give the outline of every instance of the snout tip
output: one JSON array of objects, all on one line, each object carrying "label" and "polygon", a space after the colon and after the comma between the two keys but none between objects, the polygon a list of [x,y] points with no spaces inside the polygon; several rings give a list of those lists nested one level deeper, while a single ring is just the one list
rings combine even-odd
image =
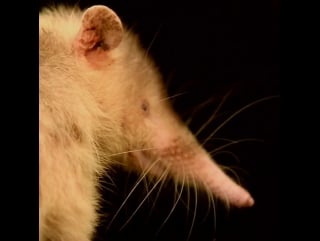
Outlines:
[{"label": "snout tip", "polygon": [[239,208],[248,208],[252,207],[255,203],[255,201],[249,193],[246,193],[246,195],[244,195],[240,198],[236,200],[232,203],[233,205]]},{"label": "snout tip", "polygon": [[252,207],[255,203],[255,200],[250,196],[249,196],[246,202],[246,206],[248,207]]},{"label": "snout tip", "polygon": [[243,200],[237,203],[239,205],[235,205],[238,206],[240,208],[252,207],[255,204],[255,200],[250,196],[252,195],[249,195],[243,199],[241,199]]}]

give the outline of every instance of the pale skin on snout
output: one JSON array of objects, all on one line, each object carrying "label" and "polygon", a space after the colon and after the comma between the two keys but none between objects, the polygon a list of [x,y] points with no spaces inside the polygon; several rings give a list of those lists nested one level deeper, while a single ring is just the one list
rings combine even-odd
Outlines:
[{"label": "pale skin on snout", "polygon": [[108,7],[97,5],[82,11],[76,8],[59,7],[42,11],[39,15],[40,87],[39,109],[40,171],[40,240],[90,241],[99,218],[96,209],[99,204],[99,196],[97,191],[98,177],[107,171],[111,163],[121,161],[123,165],[142,172],[149,169],[148,175],[160,178],[165,172],[175,180],[202,188],[229,204],[238,207],[249,207],[255,203],[248,192],[224,173],[172,110],[169,101],[162,101],[167,98],[161,77],[154,64],[140,47],[138,38],[124,27],[116,13]]}]

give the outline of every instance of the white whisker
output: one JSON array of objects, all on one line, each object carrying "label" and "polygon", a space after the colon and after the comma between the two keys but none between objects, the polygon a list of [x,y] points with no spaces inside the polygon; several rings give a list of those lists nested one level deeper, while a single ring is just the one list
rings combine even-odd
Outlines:
[{"label": "white whisker", "polygon": [[202,144],[203,145],[205,145],[207,141],[211,139],[222,127],[236,116],[243,111],[261,102],[272,99],[276,98],[280,98],[279,97],[278,95],[274,96],[270,96],[262,98],[251,103],[241,108],[233,114],[228,118],[213,131],[206,139]]},{"label": "white whisker", "polygon": [[163,25],[164,24],[161,24],[158,29],[156,33],[154,35],[152,39],[149,44],[144,53],[144,55],[143,59],[145,59],[149,56],[149,52],[151,48],[154,43],[154,42],[158,36]]},{"label": "white whisker", "polygon": [[130,197],[136,189],[141,182],[150,171],[161,159],[158,159],[158,160],[154,162],[150,165],[146,171],[144,171],[136,183],[127,196],[120,206],[115,214],[109,223],[108,227],[107,228],[108,230],[111,226],[111,225],[122,209]]},{"label": "white whisker", "polygon": [[214,112],[210,117],[199,129],[195,134],[195,136],[198,136],[212,121],[216,116],[216,115],[221,108],[224,103],[229,96],[231,92],[231,89],[223,98],[221,102],[220,102],[218,106],[215,110]]},{"label": "white whisker", "polygon": [[122,226],[121,225],[120,231],[126,226],[138,211],[147,199],[151,194],[153,191],[161,181],[164,176],[167,175],[168,172],[164,172],[159,179],[150,190],[138,206],[132,214]]},{"label": "white whisker", "polygon": [[183,93],[179,93],[168,97],[163,98],[159,100],[160,102],[163,101],[169,100],[177,97],[188,93],[189,92],[181,92]]},{"label": "white whisker", "polygon": [[[154,198],[153,203],[150,209],[151,211],[149,212],[152,212],[154,210],[155,206],[156,203],[158,199],[162,189],[166,181],[166,179],[164,179],[161,184],[156,195],[155,200]],[[151,215],[151,214],[152,213],[148,214]]]},{"label": "white whisker", "polygon": [[259,139],[252,138],[248,138],[246,139],[242,139],[234,141],[231,142],[216,148],[214,150],[208,153],[212,154],[216,153],[216,152],[221,150],[229,146],[243,142],[255,141],[259,142],[263,142],[263,140]]},{"label": "white whisker", "polygon": [[220,154],[224,154],[225,153],[232,156],[236,161],[236,162],[240,163],[240,160],[238,156],[232,152],[230,151],[215,151],[215,152],[211,154],[213,158],[218,155]]},{"label": "white whisker", "polygon": [[161,225],[156,233],[156,235],[159,233],[169,219],[176,207],[178,203],[181,198],[182,193],[184,188],[185,180],[185,178],[183,178],[181,185],[182,185],[179,193],[178,198],[176,198],[176,202],[175,200],[174,204],[166,218],[163,222],[162,225]]},{"label": "white whisker", "polygon": [[192,174],[192,178],[194,189],[195,199],[193,216],[189,232],[188,231],[187,241],[190,239],[194,225],[197,213],[198,200],[197,187],[195,180],[193,175]]},{"label": "white whisker", "polygon": [[188,127],[192,121],[194,115],[203,108],[207,105],[211,103],[214,99],[215,98],[212,98],[202,103],[195,108],[190,115],[190,116],[185,122],[185,123]]},{"label": "white whisker", "polygon": [[156,148],[146,148],[144,149],[139,149],[133,150],[122,152],[117,153],[109,155],[108,157],[116,156],[121,155],[127,154],[130,153],[142,151],[151,150],[158,149]]},{"label": "white whisker", "polygon": [[213,194],[210,192],[208,192],[208,194],[212,204],[214,215],[214,225],[213,223],[214,227],[214,231],[216,231],[216,221],[217,223],[216,214],[216,205],[215,203]]}]

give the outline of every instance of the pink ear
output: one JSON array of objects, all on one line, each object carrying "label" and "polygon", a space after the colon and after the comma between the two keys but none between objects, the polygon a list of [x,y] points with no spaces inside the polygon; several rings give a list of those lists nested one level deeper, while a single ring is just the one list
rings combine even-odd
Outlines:
[{"label": "pink ear", "polygon": [[105,6],[100,5],[96,5],[87,9],[84,13],[82,19],[82,24],[78,34],[74,42],[74,48],[77,53],[78,54],[87,58],[89,62],[96,62],[103,61],[107,57],[107,53],[111,50],[117,47],[120,43],[122,39],[123,35],[123,29],[121,21],[114,11],[109,8]]}]

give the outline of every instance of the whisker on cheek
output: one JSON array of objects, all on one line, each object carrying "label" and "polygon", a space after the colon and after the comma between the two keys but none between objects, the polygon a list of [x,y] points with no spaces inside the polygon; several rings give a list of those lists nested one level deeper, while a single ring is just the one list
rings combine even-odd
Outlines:
[{"label": "whisker on cheek", "polygon": [[[176,191],[175,194],[175,199],[176,199],[170,211],[167,216],[158,229],[156,233],[156,237],[158,235],[169,219],[174,211],[177,205],[181,198],[182,193],[184,189],[185,182],[184,181],[184,177],[181,184],[180,192],[179,190],[178,197],[176,197]],[[175,192],[176,190],[176,184],[175,186]]]},{"label": "whisker on cheek", "polygon": [[167,176],[168,175],[164,176],[160,186],[158,189],[158,191],[154,199],[153,200],[152,206],[151,206],[149,215],[149,217],[155,208],[157,202],[159,198],[161,192],[164,187],[164,186],[167,181]]},{"label": "whisker on cheek", "polygon": [[134,216],[139,210],[143,204],[144,204],[147,199],[155,189],[162,180],[163,177],[167,175],[167,174],[165,171],[163,174],[150,190],[146,195],[135,210],[123,225],[121,226],[119,230],[121,231],[132,219]]},{"label": "whisker on cheek", "polygon": [[193,176],[192,175],[192,180],[194,188],[193,191],[194,189],[194,204],[193,215],[189,231],[187,237],[186,241],[187,240],[188,241],[190,238],[191,237],[195,222],[195,221],[197,214],[198,200],[197,185],[195,180]]},{"label": "whisker on cheek", "polygon": [[156,166],[156,164],[161,160],[159,159],[155,161],[144,171],[143,171],[138,180],[125,199],[120,206],[110,221],[108,225],[107,229],[110,229],[111,226],[116,217],[117,217],[124,206],[127,202],[130,197],[131,197],[133,193],[137,188],[139,184],[143,181],[146,176],[151,170],[152,168]]}]

